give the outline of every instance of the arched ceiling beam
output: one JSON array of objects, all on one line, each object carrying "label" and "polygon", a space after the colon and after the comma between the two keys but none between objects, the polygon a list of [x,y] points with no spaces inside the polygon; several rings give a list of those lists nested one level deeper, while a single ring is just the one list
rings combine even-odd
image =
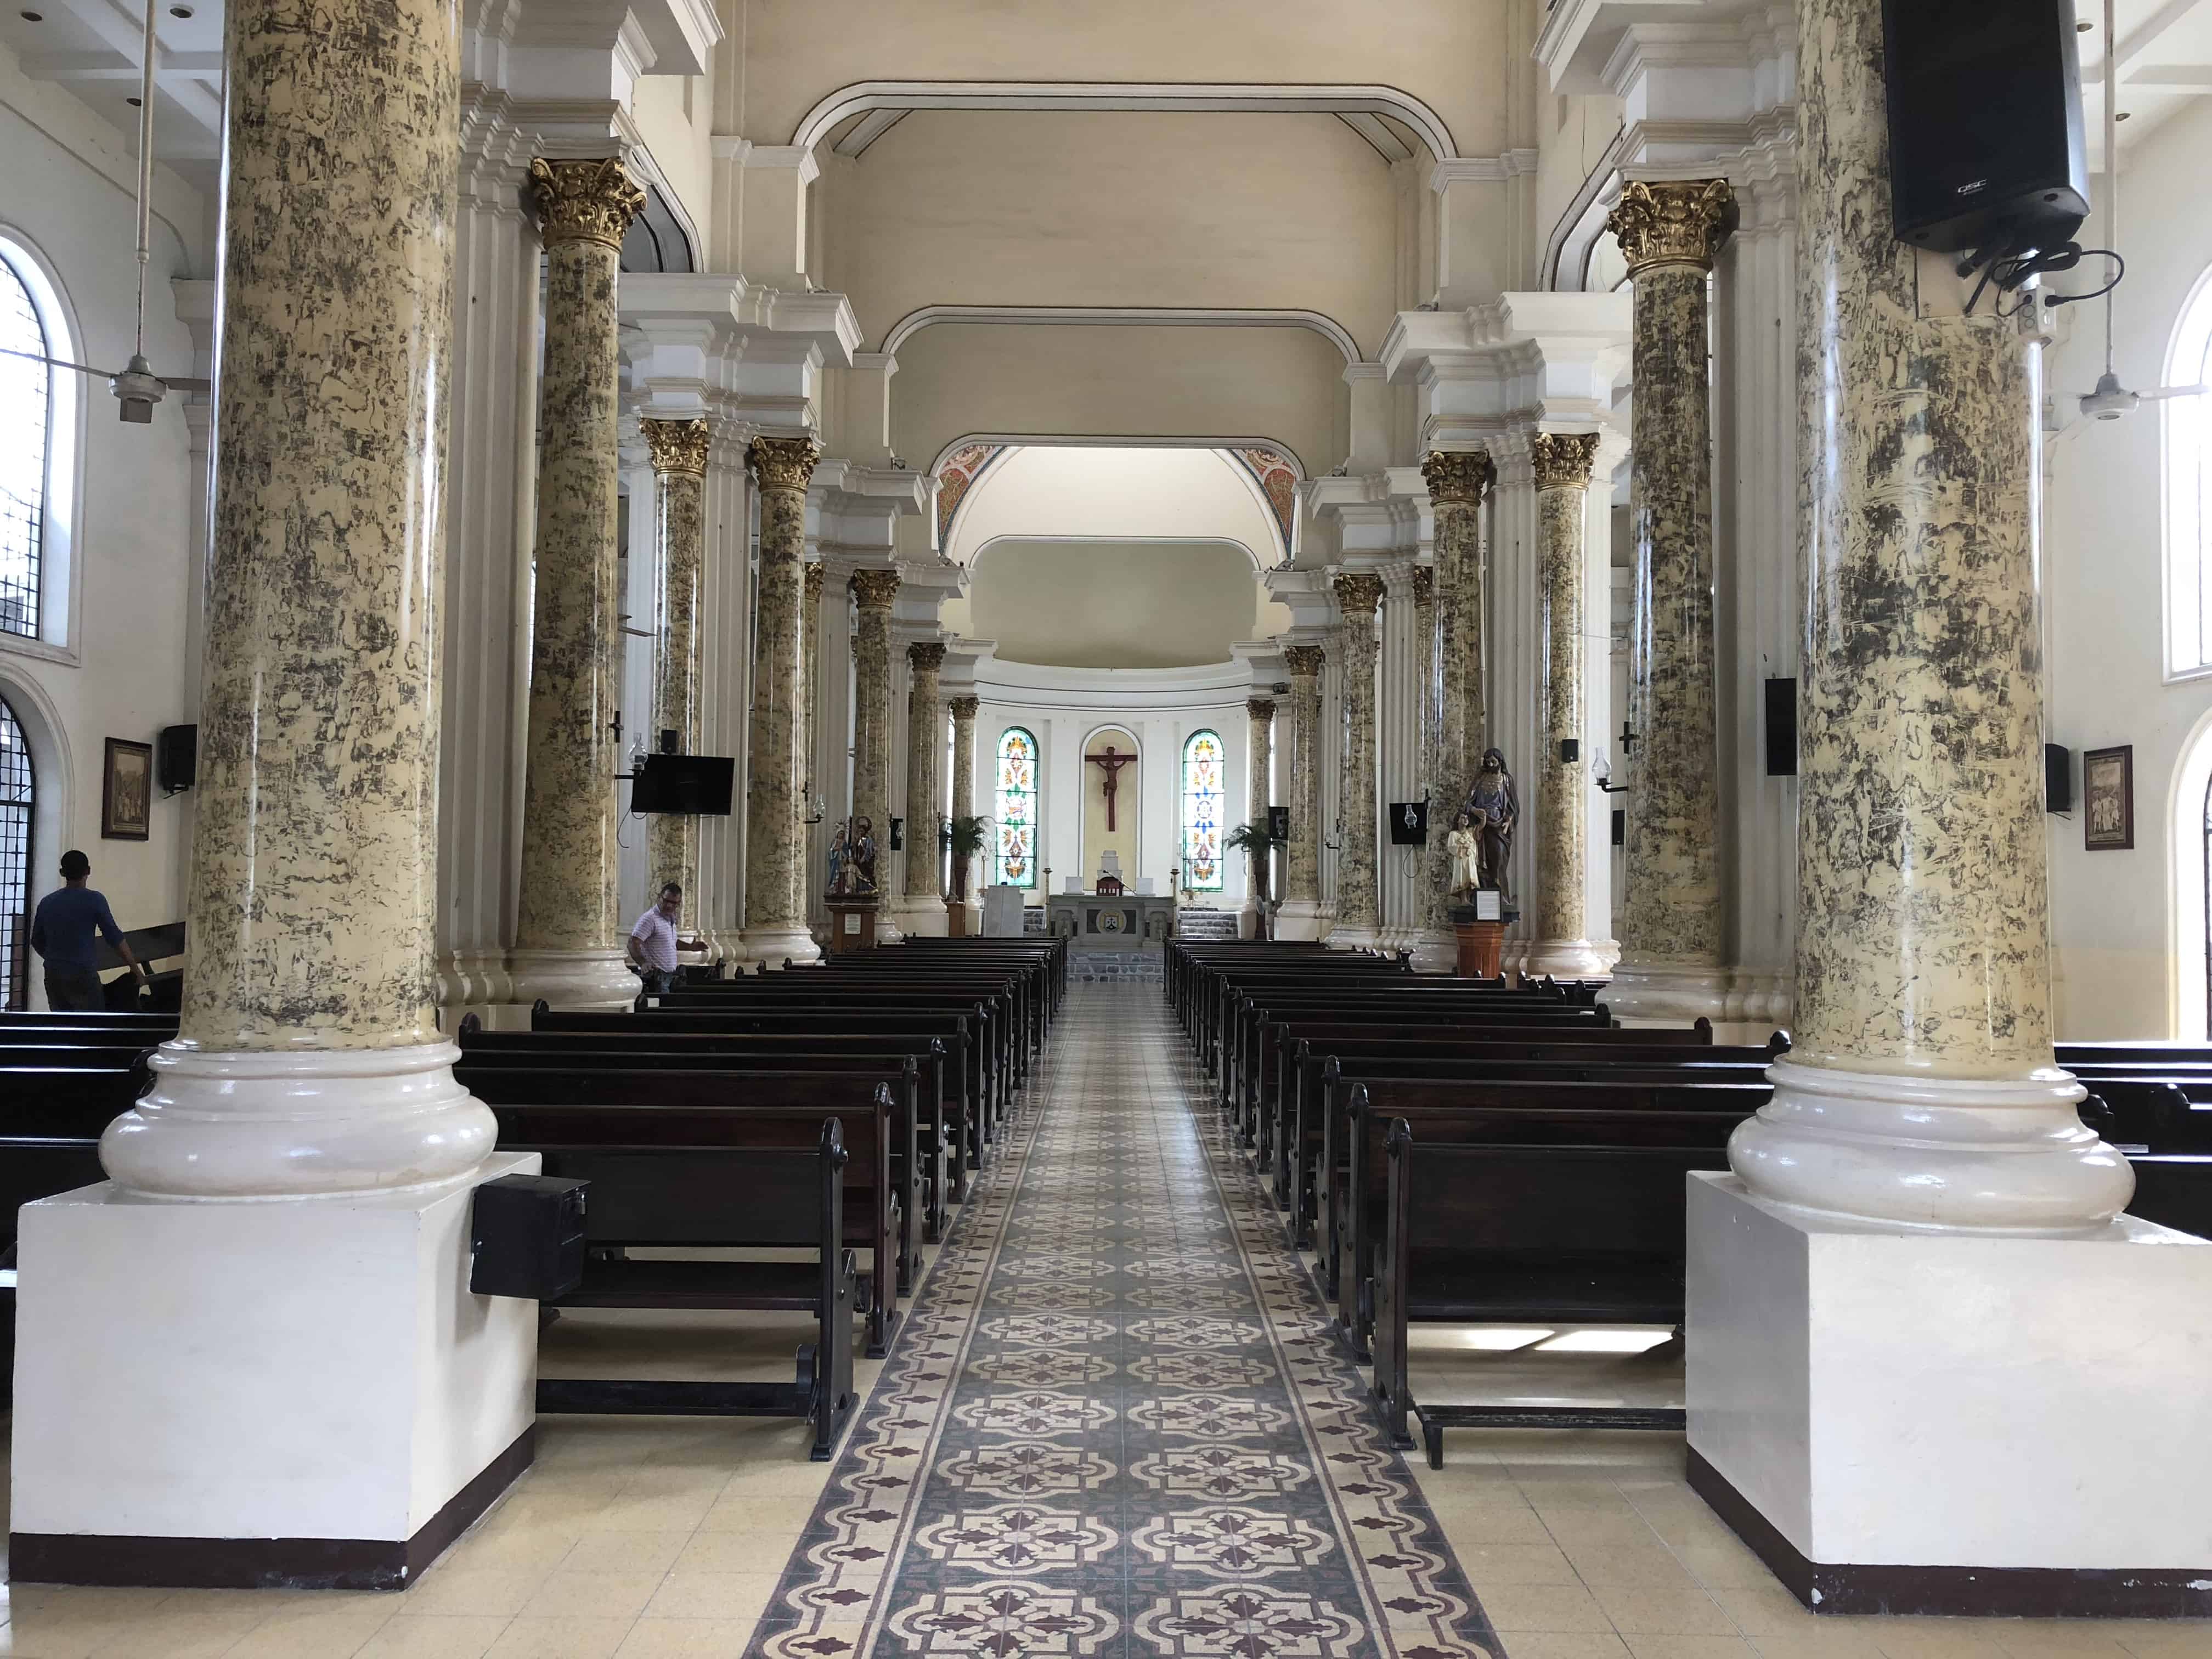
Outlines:
[{"label": "arched ceiling beam", "polygon": [[1362,362],[1357,341],[1343,325],[1320,312],[1294,309],[1015,306],[942,304],[924,307],[908,313],[892,327],[878,349],[895,356],[901,345],[921,330],[937,324],[1300,328],[1322,335],[1338,349],[1347,364]]}]

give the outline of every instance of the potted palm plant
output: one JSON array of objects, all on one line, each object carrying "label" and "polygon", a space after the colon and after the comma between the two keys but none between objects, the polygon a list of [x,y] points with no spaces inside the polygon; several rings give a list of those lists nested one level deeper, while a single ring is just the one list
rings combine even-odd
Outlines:
[{"label": "potted palm plant", "polygon": [[1269,874],[1273,850],[1285,844],[1284,838],[1271,835],[1268,820],[1264,817],[1234,827],[1224,839],[1224,849],[1245,851],[1249,857],[1251,892],[1260,914],[1260,937],[1268,937],[1267,917],[1270,912],[1269,894]]},{"label": "potted palm plant", "polygon": [[943,835],[951,857],[951,896],[948,902],[948,930],[958,936],[966,934],[967,889],[971,860],[985,849],[991,818],[981,816],[957,815],[947,819]]}]

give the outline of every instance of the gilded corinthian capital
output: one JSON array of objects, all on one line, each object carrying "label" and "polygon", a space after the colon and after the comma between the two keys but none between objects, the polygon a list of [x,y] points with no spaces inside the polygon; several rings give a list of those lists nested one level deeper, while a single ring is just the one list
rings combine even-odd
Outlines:
[{"label": "gilded corinthian capital", "polygon": [[1340,574],[1334,583],[1340,607],[1346,616],[1371,617],[1376,615],[1383,594],[1384,586],[1382,577],[1368,574]]},{"label": "gilded corinthian capital", "polygon": [[1248,719],[1255,725],[1265,725],[1271,724],[1274,716],[1275,706],[1272,700],[1254,698],[1247,701]]},{"label": "gilded corinthian capital", "polygon": [[638,423],[655,471],[665,473],[705,474],[710,445],[708,422],[703,417],[683,421],[643,419]]},{"label": "gilded corinthian capital", "polygon": [[950,699],[948,705],[951,713],[956,720],[973,720],[980,709],[980,697],[971,695],[956,696]]},{"label": "gilded corinthian capital", "polygon": [[871,568],[856,571],[851,578],[851,587],[861,606],[887,610],[894,601],[900,582],[900,576],[895,569]]},{"label": "gilded corinthian capital", "polygon": [[1283,653],[1288,671],[1294,678],[1316,678],[1322,671],[1325,661],[1325,652],[1322,647],[1311,645],[1295,645],[1285,647]]},{"label": "gilded corinthian capital", "polygon": [[532,159],[529,176],[540,219],[541,240],[546,247],[586,241],[619,251],[634,216],[644,206],[645,194],[629,179],[619,159],[549,161],[542,157]]},{"label": "gilded corinthian capital", "polygon": [[1616,236],[1632,277],[1649,269],[1684,264],[1710,272],[1721,247],[1736,223],[1737,210],[1731,187],[1724,179],[1675,182],[1628,181],[1619,203],[1608,216],[1606,228]]},{"label": "gilded corinthian capital", "polygon": [[908,660],[913,670],[918,673],[935,674],[940,670],[946,653],[946,646],[941,641],[911,641],[908,647]]},{"label": "gilded corinthian capital", "polygon": [[1481,450],[1462,452],[1428,452],[1420,466],[1433,502],[1452,501],[1480,506],[1496,479],[1495,465],[1488,453]]},{"label": "gilded corinthian capital", "polygon": [[810,606],[817,605],[825,586],[825,572],[823,565],[818,560],[805,564],[804,577],[805,602]]},{"label": "gilded corinthian capital", "polygon": [[806,489],[822,452],[817,445],[805,437],[756,437],[748,447],[747,463],[762,489]]},{"label": "gilded corinthian capital", "polygon": [[1600,439],[1599,433],[1564,433],[1538,432],[1529,439],[1534,486],[1539,491],[1553,489],[1585,489],[1591,481],[1594,462]]}]

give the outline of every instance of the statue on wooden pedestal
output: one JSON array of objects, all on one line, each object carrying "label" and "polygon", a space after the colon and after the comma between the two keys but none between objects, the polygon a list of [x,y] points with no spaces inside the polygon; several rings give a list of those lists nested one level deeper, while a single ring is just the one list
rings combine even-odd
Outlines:
[{"label": "statue on wooden pedestal", "polygon": [[1480,842],[1480,885],[1496,888],[1507,905],[1513,902],[1506,875],[1519,814],[1517,791],[1501,750],[1492,746],[1485,750],[1480,770],[1462,809]]},{"label": "statue on wooden pedestal", "polygon": [[1447,892],[1457,904],[1472,904],[1474,891],[1481,885],[1480,858],[1481,853],[1480,815],[1462,811],[1444,840],[1450,863]]},{"label": "statue on wooden pedestal", "polygon": [[834,836],[828,854],[829,883],[825,894],[831,898],[874,894],[877,890],[875,874],[876,849],[872,833],[872,819],[863,817],[844,820]]}]

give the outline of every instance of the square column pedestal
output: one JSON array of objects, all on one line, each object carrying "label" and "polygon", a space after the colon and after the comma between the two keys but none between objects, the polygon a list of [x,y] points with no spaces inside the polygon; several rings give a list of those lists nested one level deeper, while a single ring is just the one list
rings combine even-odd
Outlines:
[{"label": "square column pedestal", "polygon": [[294,1200],[178,1201],[143,1199],[106,1182],[25,1206],[21,1212],[9,1566],[14,1580],[114,1585],[404,1589],[530,1465],[532,1447],[538,1304],[470,1292],[471,1194],[478,1182],[539,1169],[537,1155],[501,1153],[465,1181],[423,1191]]},{"label": "square column pedestal", "polygon": [[2212,1616],[2212,1243],[2127,1217],[2090,1237],[2033,1237],[1908,1232],[1809,1216],[1758,1200],[1729,1174],[1690,1175],[1687,1224],[1687,1405],[1690,1483],[1808,1607],[1818,1613],[2017,1616]]}]

